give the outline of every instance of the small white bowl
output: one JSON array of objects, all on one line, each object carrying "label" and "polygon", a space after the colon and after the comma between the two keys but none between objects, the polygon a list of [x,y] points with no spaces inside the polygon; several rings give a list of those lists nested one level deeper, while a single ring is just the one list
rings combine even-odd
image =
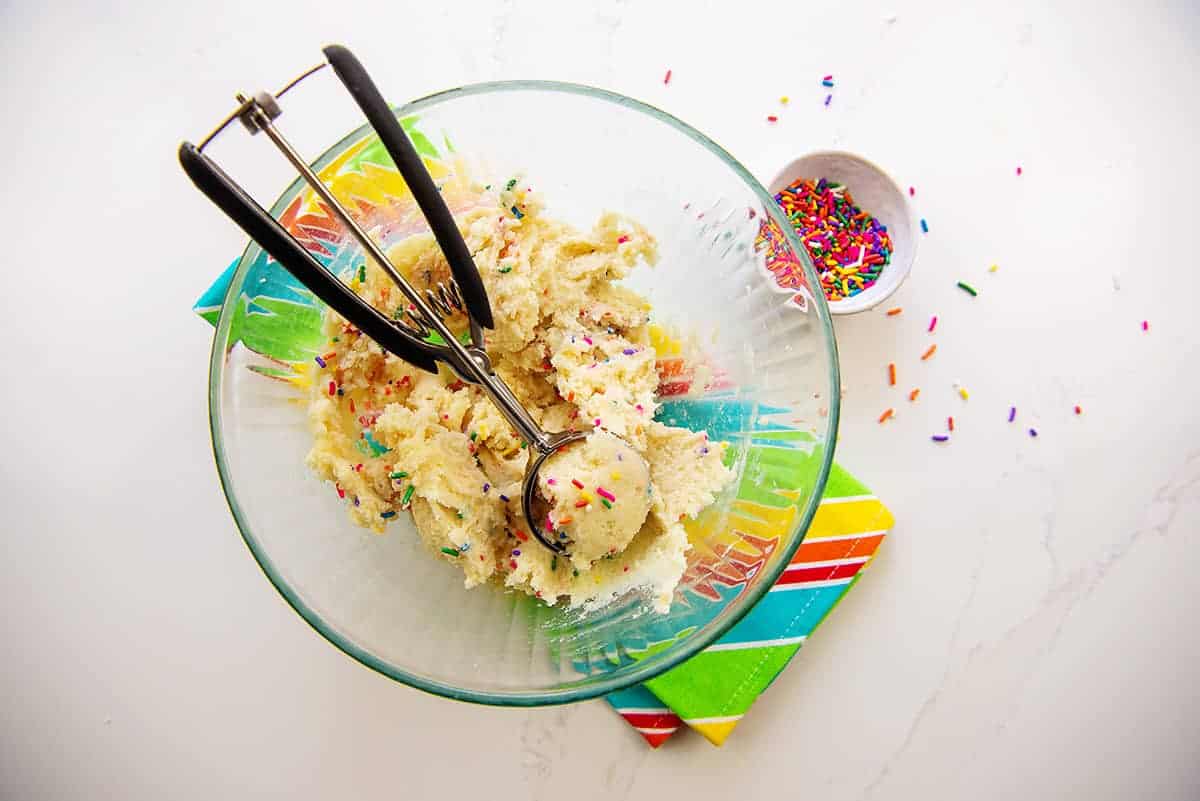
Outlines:
[{"label": "small white bowl", "polygon": [[916,253],[917,225],[906,195],[887,173],[870,161],[848,152],[821,151],[802,156],[792,161],[777,174],[769,185],[769,191],[774,195],[799,179],[826,179],[846,186],[856,204],[886,227],[893,245],[891,260],[871,287],[849,298],[827,302],[832,314],[852,314],[873,308],[893,294],[909,274]]}]

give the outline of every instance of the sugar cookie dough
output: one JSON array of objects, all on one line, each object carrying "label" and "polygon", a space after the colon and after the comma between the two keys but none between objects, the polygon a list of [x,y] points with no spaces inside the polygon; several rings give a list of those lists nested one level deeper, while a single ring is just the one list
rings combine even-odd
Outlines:
[{"label": "sugar cookie dough", "polygon": [[[639,264],[656,261],[656,241],[638,222],[606,212],[588,233],[544,216],[540,198],[513,180],[498,193],[481,192],[477,206],[456,218],[480,271],[492,305],[496,328],[486,333],[486,346],[496,370],[545,431],[590,430],[588,439],[550,458],[539,474],[541,495],[550,503],[549,518],[540,522],[569,544],[568,556],[557,556],[532,538],[521,512],[520,492],[529,449],[480,389],[459,380],[445,367],[433,376],[386,352],[332,311],[326,313],[327,352],[317,358],[309,415],[314,441],[306,462],[320,477],[332,482],[353,521],[382,534],[388,523],[408,513],[433,554],[462,568],[467,588],[492,580],[555,604],[561,599],[572,605],[600,602],[635,587],[649,589],[660,612],[666,610],[686,566],[687,537],[681,521],[711,504],[733,475],[723,462],[725,446],[700,433],[655,423],[657,374],[647,301],[618,282]],[[414,286],[424,289],[449,280],[449,268],[431,234],[410,235],[389,251],[389,258]],[[398,317],[404,312],[404,297],[379,268],[369,261],[346,275],[350,288],[377,308]],[[458,314],[448,321],[454,330],[465,331],[465,318]]]}]

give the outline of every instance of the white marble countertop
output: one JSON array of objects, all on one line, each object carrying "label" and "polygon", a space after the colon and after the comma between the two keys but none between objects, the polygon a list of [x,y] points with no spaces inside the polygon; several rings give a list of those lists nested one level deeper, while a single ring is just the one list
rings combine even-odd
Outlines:
[{"label": "white marble countertop", "polygon": [[[1004,3],[973,9],[954,3],[723,3],[399,2],[371,12],[353,3],[211,2],[187,4],[5,4],[0,145],[7,185],[0,204],[9,244],[5,301],[0,597],[6,657],[0,661],[0,795],[9,798],[646,798],[654,796],[837,799],[963,798],[1182,799],[1200,795],[1200,697],[1192,678],[1200,653],[1196,577],[1200,562],[1200,385],[1193,303],[1200,287],[1195,245],[1200,14],[1195,3]],[[536,76],[596,84],[657,103],[715,137],[763,179],[797,153],[836,146],[866,154],[912,186],[929,228],[895,319],[878,312],[837,322],[847,392],[838,455],[891,505],[899,523],[869,573],[719,751],[687,731],[654,753],[600,701],[549,710],[511,711],[450,703],[397,685],[336,652],[297,618],[262,577],[235,532],[210,460],[204,400],[210,330],[187,311],[209,277],[239,249],[237,233],[201,207],[173,160],[177,141],[204,131],[233,89],[278,83],[333,39],[352,44],[399,99],[467,81]],[[889,360],[924,388],[916,407],[883,380]],[[950,412],[959,425],[953,446],[937,449],[927,438]],[[920,363],[932,313],[940,316],[937,358]],[[824,110],[819,77],[836,74],[835,102]],[[974,301],[954,287],[960,278],[982,290]],[[950,389],[957,378],[973,393],[965,404]],[[889,405],[900,412],[887,426],[875,419]],[[1009,405],[1020,407],[1020,427],[1005,423]]]}]

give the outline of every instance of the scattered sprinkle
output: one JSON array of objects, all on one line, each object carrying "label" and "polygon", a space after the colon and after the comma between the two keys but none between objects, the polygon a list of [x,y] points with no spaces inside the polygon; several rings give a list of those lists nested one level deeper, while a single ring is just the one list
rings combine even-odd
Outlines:
[{"label": "scattered sprinkle", "polygon": [[973,297],[977,296],[977,291],[967,283],[959,281],[956,286],[966,292]]},{"label": "scattered sprinkle", "polygon": [[965,387],[960,386],[957,391],[960,397],[965,401],[969,399],[969,394]]},{"label": "scattered sprinkle", "polygon": [[553,554],[551,560],[550,565],[550,569],[553,573],[557,568],[557,554]]},{"label": "scattered sprinkle", "polygon": [[490,483],[485,482],[482,486],[482,492],[485,494],[489,492],[491,486]]},{"label": "scattered sprinkle", "polygon": [[359,283],[366,283],[366,272],[365,263],[359,266],[358,275],[358,279]]},{"label": "scattered sprinkle", "polygon": [[949,435],[941,434],[936,434],[930,438],[935,442],[946,442],[950,439]]},{"label": "scattered sprinkle", "polygon": [[529,535],[520,530],[517,530],[513,532],[517,539],[523,542],[528,541]]},{"label": "scattered sprinkle", "polygon": [[558,521],[558,526],[566,526],[572,522],[573,518],[569,516],[565,516]]},{"label": "scattered sprinkle", "polygon": [[1149,326],[1148,321],[1144,320],[1143,320],[1141,324],[1141,327],[1143,331],[1148,331]]},{"label": "scattered sprinkle", "polygon": [[889,363],[888,368],[888,380],[890,386],[896,386],[896,367],[894,363]]},{"label": "scattered sprinkle", "polygon": [[345,490],[339,485],[335,484],[335,488],[337,492],[339,498],[345,498]]},{"label": "scattered sprinkle", "polygon": [[381,518],[386,519],[390,519],[396,516],[396,512],[391,510],[380,513]]},{"label": "scattered sprinkle", "polygon": [[1008,416],[1008,422],[1010,423],[1014,422],[1016,416],[1017,410],[1015,406],[1009,408],[1010,410]]},{"label": "scattered sprinkle", "polygon": [[617,242],[618,244],[622,244],[626,242],[630,241],[630,237],[627,235],[622,235],[618,237]]},{"label": "scattered sprinkle", "polygon": [[557,479],[553,478],[548,478],[546,481],[547,485],[548,485],[552,486],[557,484]]},{"label": "scattered sprinkle", "polygon": [[510,569],[515,570],[516,570],[518,566],[516,561],[512,559],[510,559],[509,563]]},{"label": "scattered sprinkle", "polygon": [[460,551],[457,549],[449,547],[443,547],[439,550],[443,553],[453,557],[457,557],[460,555]]},{"label": "scattered sprinkle", "polygon": [[1082,411],[1081,406],[1075,404],[1074,409],[1074,413],[1077,415],[1081,415]]},{"label": "scattered sprinkle", "polygon": [[932,357],[935,353],[937,349],[936,343],[930,345],[928,349],[921,355],[921,360],[927,360]]},{"label": "scattered sprinkle", "polygon": [[518,557],[521,555],[521,551],[518,549],[514,549],[511,553],[513,557]]},{"label": "scattered sprinkle", "polygon": [[920,393],[920,388],[914,388],[909,394],[909,401],[911,402],[916,401]]},{"label": "scattered sprinkle", "polygon": [[325,360],[320,356],[316,356],[315,361],[318,366],[323,369],[327,367]]},{"label": "scattered sprinkle", "polygon": [[827,107],[830,105],[832,98],[832,94],[828,94],[825,99],[824,102],[824,106]]},{"label": "scattered sprinkle", "polygon": [[785,95],[780,97],[779,102],[783,105],[787,105],[789,101],[789,97]]},{"label": "scattered sprinkle", "polygon": [[931,318],[928,328],[928,332],[932,333],[935,329],[938,321],[938,317],[934,314]]},{"label": "scattered sprinkle", "polygon": [[415,485],[410,484],[407,488],[402,499],[402,506],[407,505],[410,503],[415,489]]},{"label": "scattered sprinkle", "polygon": [[822,80],[825,81],[830,81],[833,79],[833,75],[829,73],[829,75],[824,76]]},{"label": "scattered sprinkle", "polygon": [[503,494],[499,494],[498,496],[501,501],[505,503],[509,503],[510,499],[507,495]]},{"label": "scattered sprinkle", "polygon": [[521,212],[517,205],[514,204],[510,209],[515,217],[519,220],[525,216],[523,212]]},{"label": "scattered sprinkle", "polygon": [[606,499],[610,501],[615,501],[616,499],[614,495],[607,490],[602,487],[597,486],[596,491],[597,495],[601,496],[601,498]]},{"label": "scattered sprinkle", "polygon": [[923,217],[920,221],[921,228],[924,233],[928,233],[929,229],[927,222]]},{"label": "scattered sprinkle", "polygon": [[588,506],[588,501],[580,499],[575,504],[575,508],[583,508]]},{"label": "scattered sprinkle", "polygon": [[911,186],[908,189],[908,190],[910,197],[915,196],[915,188]]},{"label": "scattered sprinkle", "polygon": [[768,115],[767,118],[768,123],[774,123],[778,121],[778,117],[774,115]]},{"label": "scattered sprinkle", "polygon": [[894,413],[894,409],[888,408],[879,416],[878,422],[881,424],[893,417]]},{"label": "scattered sprinkle", "polygon": [[822,81],[822,86],[828,88],[832,88],[834,85],[832,80],[826,79]]},{"label": "scattered sprinkle", "polygon": [[502,274],[506,274],[512,271],[512,266],[505,266],[498,269],[498,272]]},{"label": "scattered sprinkle", "polygon": [[1032,437],[1037,438],[1038,434],[1037,430],[1033,428],[1029,428],[1028,431],[1030,437]]},{"label": "scattered sprinkle", "polygon": [[947,426],[949,431],[954,432],[954,419],[951,415],[947,419]]},{"label": "scattered sprinkle", "polygon": [[890,309],[886,312],[887,316],[895,316],[899,315],[902,311],[902,307],[895,307]]},{"label": "scattered sprinkle", "polygon": [[624,355],[633,355],[637,352],[636,349],[631,348],[627,348],[622,351]]},{"label": "scattered sprinkle", "polygon": [[998,265],[996,264],[991,264],[988,269],[989,273],[994,273],[998,271]]},{"label": "scattered sprinkle", "polygon": [[404,471],[398,471],[390,474],[389,477],[392,480],[400,480],[406,478],[409,474]]},{"label": "scattered sprinkle", "polygon": [[328,387],[328,394],[333,397],[336,393],[336,384],[334,381],[330,381]]},{"label": "scattered sprinkle", "polygon": [[458,548],[460,552],[464,553],[470,550],[471,545],[469,541],[462,543]]},{"label": "scattered sprinkle", "polygon": [[1023,172],[1022,167],[1017,165],[1016,170],[1016,174],[1017,176],[1021,176]]},{"label": "scattered sprinkle", "polygon": [[601,503],[606,507],[604,508],[610,509],[612,508],[612,504],[609,500],[605,499],[601,499]]},{"label": "scattered sprinkle", "polygon": [[672,70],[668,69],[665,74],[663,81],[663,85],[668,85],[671,79],[672,75]]}]

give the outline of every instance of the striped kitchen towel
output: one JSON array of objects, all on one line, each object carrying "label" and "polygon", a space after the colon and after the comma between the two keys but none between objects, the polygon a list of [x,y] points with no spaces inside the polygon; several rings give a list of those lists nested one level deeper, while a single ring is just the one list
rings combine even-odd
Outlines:
[{"label": "striped kitchen towel", "polygon": [[777,582],[758,604],[716,643],[683,664],[642,685],[608,695],[607,700],[653,747],[657,748],[686,723],[716,745],[722,744],[758,697],[782,671],[802,645],[861,576],[894,521],[890,513],[867,488],[835,464],[806,538]]}]

